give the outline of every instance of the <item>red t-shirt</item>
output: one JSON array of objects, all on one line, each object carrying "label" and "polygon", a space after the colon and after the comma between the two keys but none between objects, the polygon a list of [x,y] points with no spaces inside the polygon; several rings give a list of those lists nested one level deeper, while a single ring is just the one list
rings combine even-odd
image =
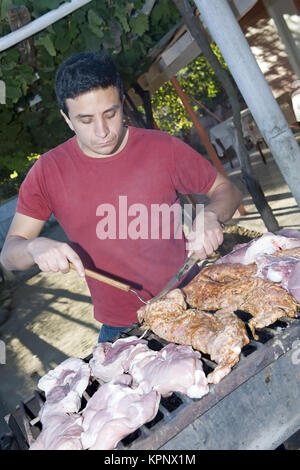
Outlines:
[{"label": "red t-shirt", "polygon": [[[94,158],[86,156],[79,147],[75,136],[40,157],[28,173],[20,189],[16,212],[41,220],[47,220],[52,212],[69,238],[71,245],[82,259],[84,266],[123,281],[137,289],[144,298],[148,299],[157,294],[170,279],[183,262],[186,256],[184,236],[174,235],[174,229],[170,230],[171,238],[162,226],[158,235],[157,229],[157,212],[151,210],[162,204],[170,206],[178,201],[176,190],[182,194],[205,193],[210,189],[216,178],[216,169],[202,156],[180,140],[164,132],[129,127],[129,136],[125,148],[114,156],[103,158]],[[137,321],[137,310],[142,304],[133,293],[123,291],[87,277],[87,281],[93,302],[95,318],[102,323],[114,326],[127,326]],[[173,216],[169,225],[173,226]]]}]

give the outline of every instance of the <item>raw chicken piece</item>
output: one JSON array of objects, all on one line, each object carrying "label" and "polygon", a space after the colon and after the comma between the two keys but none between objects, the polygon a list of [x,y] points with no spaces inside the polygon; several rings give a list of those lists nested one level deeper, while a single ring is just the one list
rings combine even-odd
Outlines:
[{"label": "raw chicken piece", "polygon": [[142,383],[145,381],[155,390],[159,392],[162,396],[169,396],[174,392],[180,392],[192,398],[200,398],[208,393],[209,389],[205,375],[202,368],[201,355],[198,351],[194,351],[191,346],[180,346],[170,343],[158,352],[149,350],[148,353],[137,353],[131,363],[128,371],[136,383]]},{"label": "raw chicken piece", "polygon": [[38,383],[38,387],[45,392],[46,397],[46,401],[40,411],[39,416],[43,424],[45,417],[56,412],[69,413],[77,412],[80,408],[81,404],[81,398],[83,393],[87,387],[90,376],[90,366],[80,359],[71,357],[60,364],[54,369],[49,371],[46,375],[41,378]]},{"label": "raw chicken piece", "polygon": [[276,235],[286,236],[284,237],[293,238],[299,238],[300,240],[300,231],[295,229],[282,229],[278,231],[277,230]]},{"label": "raw chicken piece", "polygon": [[192,398],[200,398],[208,392],[207,382],[202,367],[201,356],[199,352],[194,350],[188,346],[177,346],[174,344],[170,344],[163,348],[159,352],[149,349],[146,340],[139,340],[135,335],[127,338],[122,338],[113,343],[102,343],[104,347],[100,344],[94,348],[94,358],[90,361],[92,372],[97,378],[106,381],[112,380],[119,374],[128,372],[133,377],[135,385],[147,381],[153,389],[158,391],[161,395],[166,396],[170,395],[175,391],[186,394]]},{"label": "raw chicken piece", "polygon": [[149,304],[139,309],[138,314],[139,321],[150,327],[152,331],[165,340],[177,343],[191,346],[195,349],[209,354],[214,361],[218,364],[214,371],[207,376],[208,383],[218,383],[224,376],[228,374],[233,366],[238,362],[240,353],[243,346],[249,343],[245,325],[235,314],[227,311],[217,314],[213,314],[194,309],[186,310],[186,305],[182,291],[179,289],[175,289],[167,294],[164,298]]},{"label": "raw chicken piece", "polygon": [[282,256],[280,257],[272,255],[262,255],[257,258],[255,262],[258,269],[256,275],[264,279],[280,284],[284,289],[288,290],[288,286],[289,278],[297,263],[299,263],[299,259],[291,256]]},{"label": "raw chicken piece", "polygon": [[69,415],[61,413],[57,413],[47,417],[47,420],[43,426],[43,429],[34,443],[30,446],[29,450],[82,450],[81,435],[83,431],[82,424],[82,417],[77,414]]},{"label": "raw chicken piece", "polygon": [[215,264],[226,263],[235,263],[248,264],[253,263],[258,256],[264,254],[272,254],[279,250],[283,250],[291,248],[300,247],[300,238],[289,238],[284,236],[278,235],[268,232],[260,237],[255,239],[248,243],[244,244],[237,245],[230,253],[217,260]]},{"label": "raw chicken piece", "polygon": [[84,449],[97,450],[113,450],[121,439],[133,432],[145,423],[151,421],[156,415],[158,410],[160,399],[160,395],[145,383],[136,388],[131,388],[132,376],[123,374],[119,376],[114,380],[101,386],[97,391],[90,399],[83,413],[83,427],[84,431],[81,437]]},{"label": "raw chicken piece", "polygon": [[297,263],[294,267],[289,276],[287,289],[291,294],[297,301],[300,305],[300,263]]},{"label": "raw chicken piece", "polygon": [[[107,342],[98,344],[93,350],[93,356],[89,363],[91,370],[93,376],[100,380],[107,382],[116,377],[116,376],[128,371],[130,359],[130,355],[136,350],[137,346],[146,345],[147,341],[134,336],[131,336],[127,338],[122,338],[112,343]],[[148,350],[147,345],[146,350]]]}]

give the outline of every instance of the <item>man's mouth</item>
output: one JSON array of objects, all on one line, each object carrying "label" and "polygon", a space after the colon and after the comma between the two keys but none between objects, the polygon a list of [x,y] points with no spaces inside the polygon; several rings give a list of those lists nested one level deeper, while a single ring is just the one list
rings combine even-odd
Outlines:
[{"label": "man's mouth", "polygon": [[112,143],[113,145],[113,141],[112,140],[108,140],[110,141],[98,142],[94,145],[102,147],[111,145]]}]

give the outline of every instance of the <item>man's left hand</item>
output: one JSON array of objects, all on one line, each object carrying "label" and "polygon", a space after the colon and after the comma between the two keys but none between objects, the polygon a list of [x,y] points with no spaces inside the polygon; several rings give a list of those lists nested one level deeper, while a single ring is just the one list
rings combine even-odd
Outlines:
[{"label": "man's left hand", "polygon": [[190,256],[192,252],[194,252],[199,255],[199,259],[205,259],[209,256],[222,244],[223,240],[223,232],[222,227],[218,219],[216,214],[212,211],[206,211],[205,209],[196,216],[193,225],[193,230],[189,233],[187,237],[188,243],[188,256]]}]

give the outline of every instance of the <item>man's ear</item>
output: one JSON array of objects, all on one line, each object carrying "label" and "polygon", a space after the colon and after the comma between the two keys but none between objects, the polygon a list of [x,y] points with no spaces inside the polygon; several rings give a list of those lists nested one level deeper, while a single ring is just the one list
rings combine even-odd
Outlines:
[{"label": "man's ear", "polygon": [[60,112],[63,117],[68,125],[73,132],[74,130],[74,129],[71,121],[65,113],[61,110],[60,111]]}]

